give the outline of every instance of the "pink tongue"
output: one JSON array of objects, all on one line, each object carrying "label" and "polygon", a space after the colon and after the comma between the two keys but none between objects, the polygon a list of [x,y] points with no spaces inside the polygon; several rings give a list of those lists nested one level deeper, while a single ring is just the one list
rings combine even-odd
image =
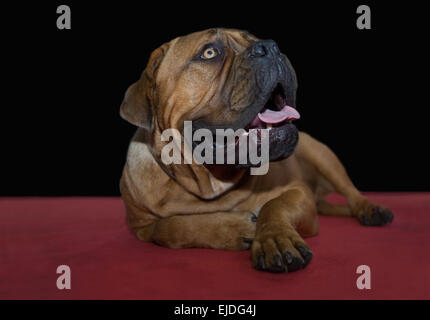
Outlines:
[{"label": "pink tongue", "polygon": [[269,124],[275,124],[288,120],[296,120],[300,118],[300,114],[292,107],[285,105],[281,111],[275,111],[267,109],[262,113],[258,113],[258,118],[263,122]]}]

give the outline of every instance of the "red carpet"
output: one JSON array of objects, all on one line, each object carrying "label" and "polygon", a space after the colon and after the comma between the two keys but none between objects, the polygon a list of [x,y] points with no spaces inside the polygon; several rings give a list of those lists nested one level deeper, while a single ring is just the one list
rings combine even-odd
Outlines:
[{"label": "red carpet", "polygon": [[[385,194],[369,194],[370,198],[391,208],[395,215],[393,223],[386,227],[362,227],[356,220],[349,218],[320,217],[320,235],[307,240],[314,252],[314,258],[306,269],[291,274],[271,274],[252,270],[250,260],[250,251],[230,252],[201,249],[173,250],[138,241],[128,230],[124,221],[124,208],[120,198],[0,198],[0,299],[430,299],[430,194],[420,193],[389,193]],[[64,264],[71,267],[71,290],[58,290],[56,286],[56,267]],[[371,290],[357,290],[356,285],[356,267],[363,264],[371,268]]]}]

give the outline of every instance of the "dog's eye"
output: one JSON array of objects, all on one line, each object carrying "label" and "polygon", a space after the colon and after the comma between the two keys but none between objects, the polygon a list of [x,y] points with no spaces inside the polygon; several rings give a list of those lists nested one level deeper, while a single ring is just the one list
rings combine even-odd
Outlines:
[{"label": "dog's eye", "polygon": [[217,49],[213,47],[209,47],[204,50],[201,56],[202,59],[209,60],[215,58],[219,53]]}]

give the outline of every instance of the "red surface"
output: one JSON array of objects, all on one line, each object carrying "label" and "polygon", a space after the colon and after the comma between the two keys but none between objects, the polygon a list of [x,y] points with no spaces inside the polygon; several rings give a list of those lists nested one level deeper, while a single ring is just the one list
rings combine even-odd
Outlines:
[{"label": "red surface", "polygon": [[[7,299],[430,299],[430,193],[392,194],[369,194],[370,198],[390,207],[396,215],[393,223],[386,227],[362,227],[356,220],[349,218],[320,217],[320,235],[306,240],[314,252],[314,258],[306,269],[291,274],[273,274],[256,271],[251,268],[249,251],[233,252],[202,249],[173,250],[138,241],[128,230],[124,221],[124,208],[120,198],[0,198],[0,299]],[[371,266],[372,290],[357,290],[355,269],[362,264]],[[70,265],[72,289],[59,291],[56,287],[56,267],[63,264]]]}]

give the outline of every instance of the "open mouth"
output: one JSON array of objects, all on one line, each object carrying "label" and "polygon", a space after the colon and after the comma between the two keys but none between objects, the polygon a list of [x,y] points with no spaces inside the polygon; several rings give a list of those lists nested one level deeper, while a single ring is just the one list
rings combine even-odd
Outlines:
[{"label": "open mouth", "polygon": [[250,132],[253,131],[257,134],[254,136],[256,140],[254,143],[259,147],[261,143],[261,133],[260,129],[268,129],[269,139],[269,143],[272,148],[276,148],[282,151],[276,152],[281,154],[283,149],[294,149],[297,141],[297,128],[291,123],[295,120],[300,119],[300,115],[296,109],[288,105],[283,85],[279,82],[274,88],[266,102],[252,121],[242,129],[242,133],[236,135],[234,141],[230,140],[230,145],[224,139],[224,143],[218,144],[218,141],[213,140],[213,145],[214,149],[222,148],[226,147],[230,148],[234,146],[237,147],[242,138],[246,139],[250,136]]},{"label": "open mouth", "polygon": [[[278,83],[271,92],[266,101],[258,110],[260,110],[246,126],[239,126],[237,130],[232,132],[223,131],[223,133],[215,134],[216,138],[212,140],[212,155],[214,159],[213,163],[217,163],[217,154],[220,154],[224,161],[223,163],[228,163],[228,153],[232,150],[234,157],[234,163],[237,168],[244,168],[257,166],[250,160],[248,152],[252,149],[256,150],[258,154],[262,155],[263,149],[268,150],[269,156],[269,161],[274,161],[289,157],[294,151],[297,145],[298,139],[298,130],[292,122],[300,118],[300,114],[292,107],[286,103],[290,103],[286,97],[285,91],[282,84]],[[240,150],[245,150],[246,154],[246,161],[242,162]],[[193,146],[196,147],[199,143],[193,141]],[[267,143],[267,148],[262,146],[262,142]],[[267,129],[263,138],[263,129]]]},{"label": "open mouth", "polygon": [[272,92],[268,100],[261,111],[257,115],[245,128],[245,130],[256,129],[271,129],[274,127],[278,127],[291,122],[300,118],[300,115],[295,108],[291,107],[286,104],[286,99],[284,91],[282,84],[278,83]]}]

